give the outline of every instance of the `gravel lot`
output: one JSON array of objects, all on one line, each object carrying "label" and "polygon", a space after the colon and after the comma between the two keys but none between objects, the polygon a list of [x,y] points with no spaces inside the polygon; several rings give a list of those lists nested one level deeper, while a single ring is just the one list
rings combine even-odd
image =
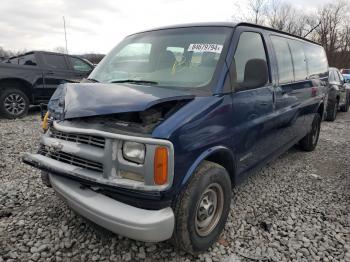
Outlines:
[{"label": "gravel lot", "polygon": [[224,233],[217,243],[207,252],[196,257],[177,251],[168,243],[146,244],[115,235],[90,224],[76,215],[54,194],[53,190],[45,187],[41,184],[39,171],[20,162],[22,152],[34,151],[41,132],[39,125],[39,112],[32,112],[28,117],[18,120],[0,120],[0,261],[94,261],[223,261],[251,261],[255,260],[278,261],[350,261],[350,113],[340,113],[335,123],[324,122],[318,147],[313,153],[307,153],[292,149],[234,190],[232,209]]}]

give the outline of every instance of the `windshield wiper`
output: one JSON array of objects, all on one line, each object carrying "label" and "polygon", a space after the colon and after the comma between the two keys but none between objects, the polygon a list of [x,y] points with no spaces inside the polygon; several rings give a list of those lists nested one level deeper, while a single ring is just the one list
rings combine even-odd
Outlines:
[{"label": "windshield wiper", "polygon": [[98,83],[99,81],[93,78],[88,78],[86,79],[92,82]]},{"label": "windshield wiper", "polygon": [[123,79],[125,80],[117,80],[109,82],[111,83],[125,83],[142,84],[147,84],[158,85],[158,82],[154,81],[146,80],[128,79]]}]

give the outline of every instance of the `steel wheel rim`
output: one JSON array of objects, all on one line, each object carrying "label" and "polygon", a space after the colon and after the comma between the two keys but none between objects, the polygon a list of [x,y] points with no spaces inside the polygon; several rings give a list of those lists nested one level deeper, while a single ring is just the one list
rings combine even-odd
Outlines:
[{"label": "steel wheel rim", "polygon": [[12,115],[16,115],[15,116],[22,114],[25,111],[26,103],[25,99],[19,94],[15,93],[11,93],[13,94],[9,94],[4,100],[4,107],[6,111]]},{"label": "steel wheel rim", "polygon": [[204,237],[210,234],[215,228],[220,220],[221,216],[223,212],[224,200],[224,195],[222,187],[217,183],[212,183],[206,188],[200,198],[200,200],[197,205],[195,216],[195,229],[198,235]]}]

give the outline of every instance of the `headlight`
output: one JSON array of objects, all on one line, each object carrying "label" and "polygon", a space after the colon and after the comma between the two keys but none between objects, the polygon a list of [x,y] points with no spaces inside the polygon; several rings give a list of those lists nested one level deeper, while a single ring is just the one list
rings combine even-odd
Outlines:
[{"label": "headlight", "polygon": [[123,147],[123,157],[127,160],[137,163],[141,164],[144,163],[145,155],[145,145],[140,143],[134,142],[124,142]]}]

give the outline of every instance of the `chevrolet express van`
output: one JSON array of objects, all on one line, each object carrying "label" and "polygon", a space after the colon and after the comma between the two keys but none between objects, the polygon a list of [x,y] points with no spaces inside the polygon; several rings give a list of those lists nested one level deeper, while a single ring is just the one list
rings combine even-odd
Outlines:
[{"label": "chevrolet express van", "polygon": [[280,31],[245,23],[207,23],[166,27],[142,32],[128,36],[109,53],[83,83],[61,85],[51,99],[43,123],[46,132],[41,138],[38,153],[24,155],[23,161],[42,170],[43,181],[50,186],[78,213],[90,220],[118,234],[141,241],[154,242],[171,239],[178,248],[194,253],[206,250],[216,241],[224,227],[230,208],[232,188],[254,171],[295,145],[305,151],[313,151],[317,145],[324,108],[325,91],[328,79],[328,62],[323,48],[317,44]]}]

